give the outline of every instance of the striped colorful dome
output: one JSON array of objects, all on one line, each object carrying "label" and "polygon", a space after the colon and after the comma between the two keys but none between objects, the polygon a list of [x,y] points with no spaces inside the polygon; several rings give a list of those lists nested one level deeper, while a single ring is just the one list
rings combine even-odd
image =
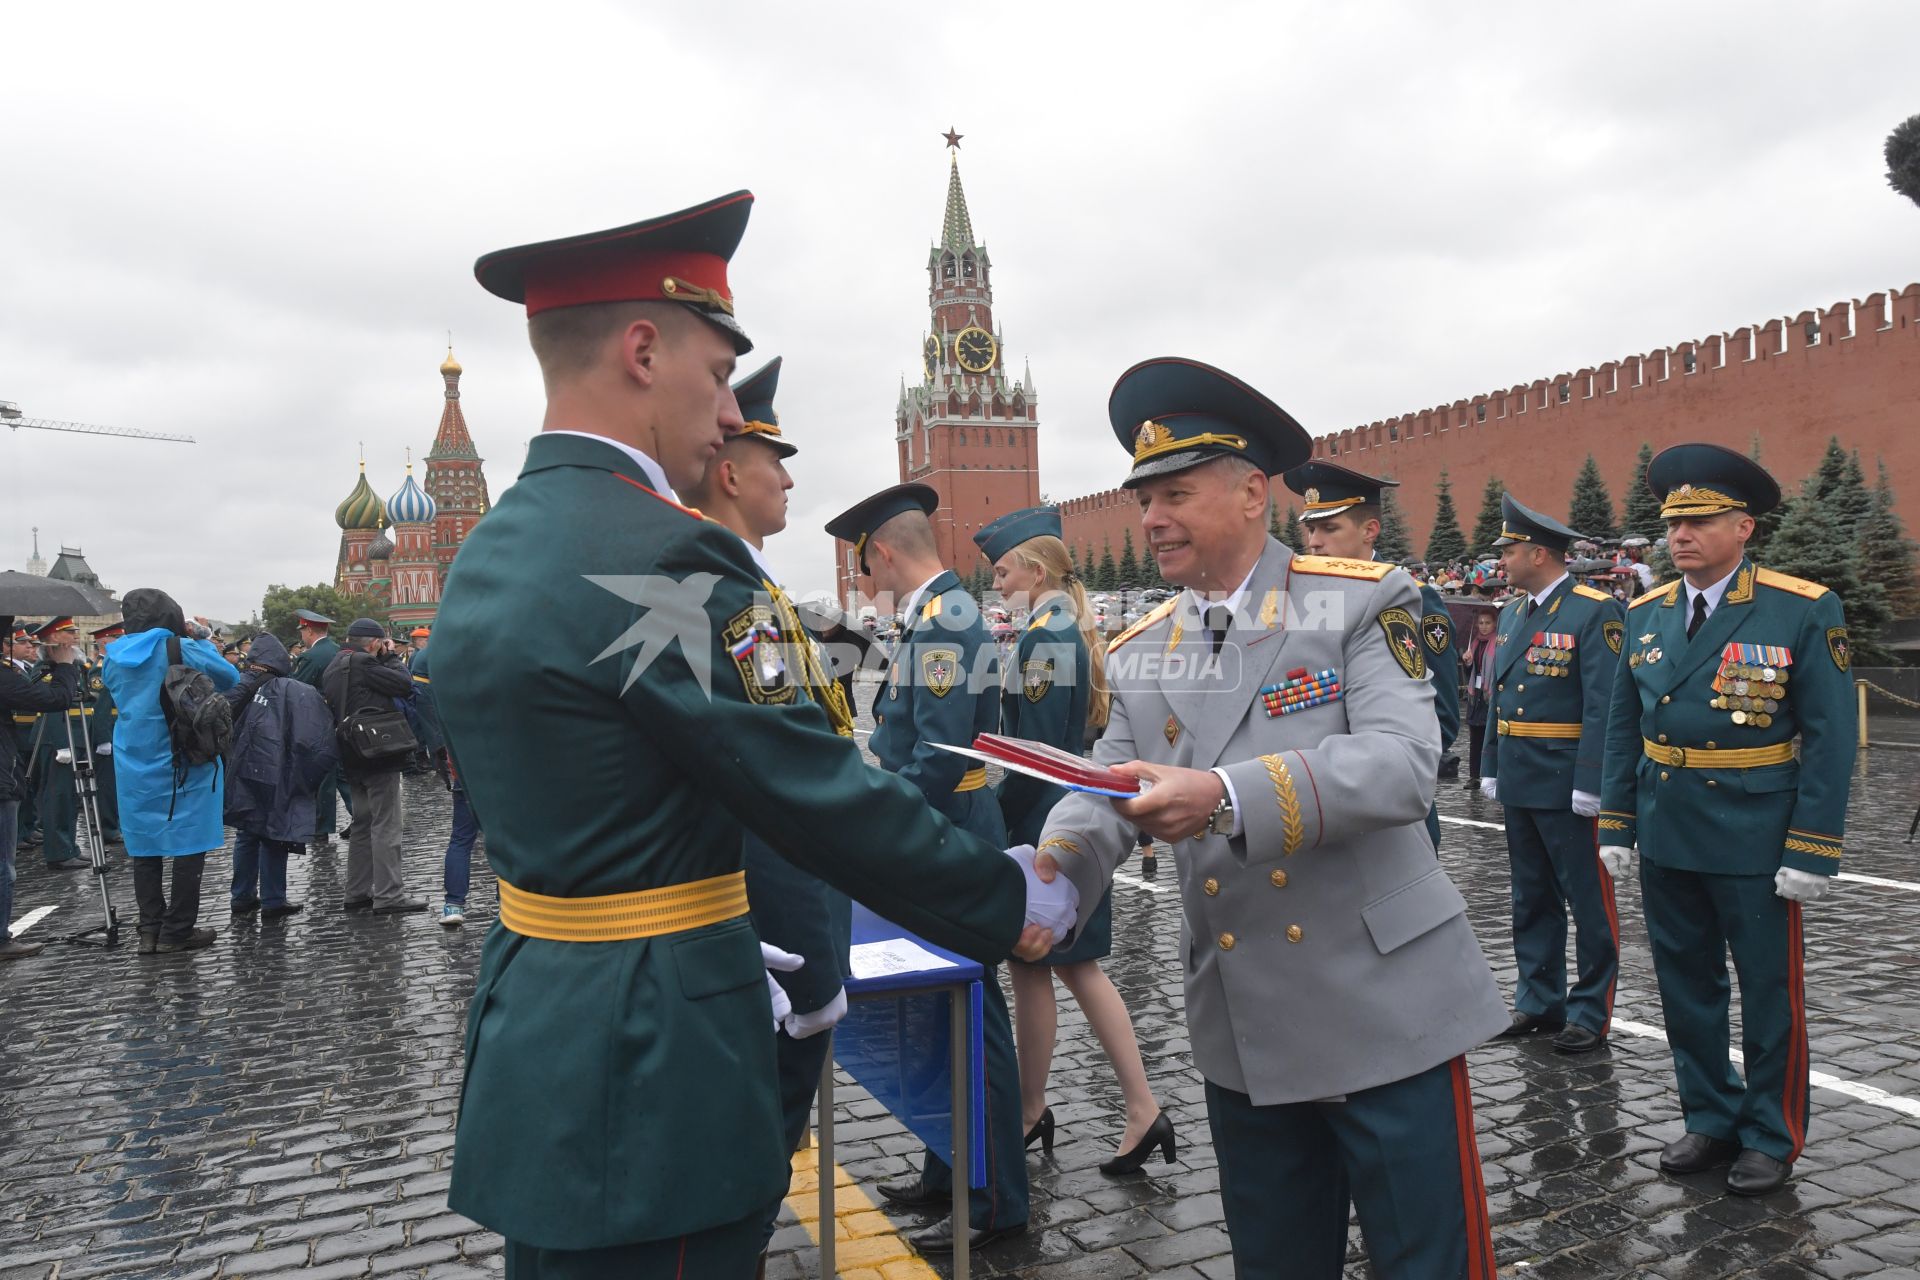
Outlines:
[{"label": "striped colorful dome", "polygon": [[335,516],[337,525],[344,531],[380,529],[386,518],[385,506],[366,480],[363,461],[355,487],[336,509]]},{"label": "striped colorful dome", "polygon": [[386,509],[389,517],[394,524],[423,524],[432,522],[437,510],[435,502],[418,484],[414,478],[409,463],[404,484],[387,500]]}]

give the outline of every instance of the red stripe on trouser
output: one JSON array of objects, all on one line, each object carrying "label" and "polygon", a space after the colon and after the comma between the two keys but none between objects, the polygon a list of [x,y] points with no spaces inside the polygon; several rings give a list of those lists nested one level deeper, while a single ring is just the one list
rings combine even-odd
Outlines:
[{"label": "red stripe on trouser", "polygon": [[1790,1027],[1785,1079],[1781,1093],[1784,1126],[1791,1143],[1788,1163],[1796,1160],[1804,1148],[1809,1064],[1804,998],[1804,959],[1801,903],[1791,901],[1787,903],[1788,921],[1788,993],[1790,1004]]},{"label": "red stripe on trouser", "polygon": [[1619,967],[1619,942],[1620,936],[1613,878],[1599,859],[1598,818],[1592,820],[1595,843],[1595,857],[1603,900],[1615,951],[1615,978],[1609,985],[1605,994],[1604,1004],[1605,1016],[1599,1032],[1603,1036],[1609,1033],[1617,986]]},{"label": "red stripe on trouser", "polygon": [[684,1268],[687,1237],[682,1235],[679,1240],[679,1246],[675,1276],[676,1280],[684,1280]]},{"label": "red stripe on trouser", "polygon": [[1455,1106],[1456,1136],[1465,1218],[1467,1254],[1466,1280],[1495,1280],[1496,1270],[1487,1209],[1487,1202],[1478,1148],[1465,1055],[1454,1059],[1451,1064]]}]

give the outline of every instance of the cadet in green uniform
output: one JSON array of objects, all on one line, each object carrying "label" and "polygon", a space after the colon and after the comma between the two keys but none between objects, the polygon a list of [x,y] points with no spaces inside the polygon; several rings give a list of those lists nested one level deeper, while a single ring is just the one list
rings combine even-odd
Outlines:
[{"label": "cadet in green uniform", "polygon": [[[1490,726],[1483,755],[1482,794],[1503,804],[1512,879],[1512,904],[1517,986],[1508,1039],[1552,1030],[1556,1051],[1581,1054],[1601,1047],[1610,1028],[1618,969],[1618,923],[1612,882],[1600,867],[1595,823],[1613,677],[1624,634],[1621,607],[1610,595],[1571,580],[1564,558],[1577,533],[1504,494],[1501,557],[1506,576],[1524,594],[1503,608],[1499,619]],[[1566,937],[1569,910],[1576,930],[1576,981],[1567,986]]]},{"label": "cadet in green uniform", "polygon": [[[28,848],[40,844],[38,810],[33,779],[30,775],[38,717],[36,712],[16,709],[10,712],[11,745],[17,755],[16,777],[21,780],[21,795],[17,820],[17,848]],[[26,627],[15,625],[9,640],[9,659],[23,677],[37,680],[38,652],[31,633]]]},{"label": "cadet in green uniform", "polygon": [[83,689],[88,697],[88,722],[96,784],[96,797],[102,828],[101,834],[104,842],[118,843],[120,839],[119,822],[113,753],[113,729],[119,713],[111,692],[106,686],[101,675],[106,645],[124,634],[124,626],[117,622],[91,632],[97,658],[84,676]]},{"label": "cadet in green uniform", "polygon": [[[33,783],[43,835],[43,855],[49,868],[73,870],[89,867],[87,859],[81,856],[76,842],[77,798],[73,761],[75,751],[84,749],[81,723],[87,711],[78,704],[62,713],[48,712],[40,714],[35,730]],[[71,617],[55,617],[41,624],[35,631],[36,642],[43,647],[77,647],[80,638]],[[45,683],[53,680],[51,666],[43,662],[32,677]],[[82,674],[81,697],[86,695],[93,673],[90,669]]]},{"label": "cadet in green uniform", "polygon": [[[339,645],[329,636],[334,620],[311,610],[299,609],[294,611],[300,641],[307,646],[291,673],[291,677],[319,691],[325,671],[339,651]],[[338,807],[346,806],[350,822],[352,816],[350,795],[343,772],[337,766],[320,783],[316,801],[316,841],[334,835],[338,827]]]},{"label": "cadet in green uniform", "polygon": [[[1661,1152],[1662,1169],[1689,1174],[1732,1162],[1726,1185],[1735,1194],[1760,1195],[1783,1186],[1807,1136],[1809,1075],[1803,968],[1802,904],[1822,897],[1840,863],[1857,730],[1846,627],[1839,599],[1824,587],[1756,566],[1744,553],[1755,519],[1777,506],[1781,493],[1770,475],[1739,453],[1710,444],[1681,444],[1654,457],[1646,477],[1667,521],[1669,554],[1684,578],[1633,601],[1613,696],[1605,762],[1600,855],[1615,878],[1630,874],[1637,840],[1644,912],[1685,1121],[1685,1134]],[[1728,951],[1740,979],[1745,1080],[1730,1062]]]},{"label": "cadet in green uniform", "polygon": [[[1304,498],[1303,525],[1308,551],[1313,555],[1373,561],[1381,522],[1380,493],[1385,488],[1398,486],[1398,482],[1368,476],[1336,464],[1317,460],[1291,470],[1282,478],[1287,487]],[[1429,585],[1421,584],[1420,638],[1426,650],[1427,675],[1435,690],[1435,709],[1440,727],[1442,756],[1449,751],[1459,731],[1459,692],[1458,655],[1454,642],[1451,616],[1438,592]],[[1426,826],[1437,853],[1440,842],[1440,827],[1436,805],[1429,805]]]},{"label": "cadet in green uniform", "polygon": [[[747,910],[742,830],[912,930],[991,965],[1016,946],[1037,954],[1050,935],[1024,929],[1023,873],[1013,860],[931,812],[911,786],[871,768],[789,676],[758,657],[776,625],[755,565],[738,536],[677,503],[672,485],[694,486],[740,417],[728,379],[745,340],[734,317],[725,266],[743,230],[752,196],[743,193],[625,228],[488,254],[475,267],[483,287],[527,307],[530,339],[546,381],[547,415],[518,480],[469,535],[450,576],[433,637],[435,703],[498,876],[501,915],[485,941],[469,1019],[450,1206],[505,1236],[505,1273],[516,1280],[687,1277],[739,1280],[754,1273],[765,1223],[788,1187],[790,1153],[782,1139],[768,979]],[[567,622],[534,652],[504,642],[533,617]]]},{"label": "cadet in green uniform", "polygon": [[[1093,610],[1063,541],[1058,507],[1031,508],[998,518],[973,536],[992,568],[995,588],[1009,604],[1028,612],[1002,681],[1000,732],[1082,755],[1088,726],[1105,728],[1111,700],[1104,676],[1104,649],[1093,630]],[[1111,953],[1111,894],[1106,894],[1069,946],[1058,947],[1037,964],[1010,964],[1025,1143],[1051,1153],[1057,1124],[1047,1100],[1047,1083],[1058,1030],[1053,980],[1057,975],[1080,1006],[1110,1062],[1125,1103],[1126,1122],[1115,1157],[1099,1166],[1106,1175],[1134,1173],[1171,1130],[1148,1082],[1127,1006],[1099,963]],[[996,791],[1014,843],[1037,846],[1047,815],[1066,792],[1064,788],[1009,770]]]},{"label": "cadet in green uniform", "polygon": [[[851,902],[846,895],[783,859],[762,838],[748,832],[744,850],[746,885],[754,927],[762,943],[802,959],[800,968],[772,973],[788,1006],[774,1005],[783,1027],[776,1041],[784,1140],[789,1151],[801,1146],[832,1040],[821,1033],[836,1025],[847,1011]],[[780,640],[756,643],[752,660],[785,671],[800,697],[819,703],[837,735],[852,740],[855,720],[841,688],[763,554],[765,539],[785,529],[791,479],[784,462],[799,451],[782,433],[774,406],[781,364],[778,357],[733,387],[744,424],[708,465],[701,482],[683,495],[706,516],[740,535],[758,570]],[[764,1228],[769,1236],[775,1224],[770,1216]]]},{"label": "cadet in green uniform", "polygon": [[[929,515],[938,507],[938,493],[927,485],[904,483],[866,498],[825,525],[829,534],[854,544],[861,573],[870,575],[879,594],[899,602],[902,629],[875,708],[876,727],[868,744],[881,767],[912,782],[932,806],[961,828],[999,846],[1007,842],[1003,815],[982,766],[933,744],[970,745],[977,734],[999,728],[995,653],[977,604],[939,558]],[[986,1187],[970,1189],[971,1247],[978,1248],[1025,1230],[1029,1216],[1018,1068],[1010,1020],[996,974],[982,983],[986,1086]],[[880,1192],[894,1203],[938,1212],[951,1204],[951,1169],[939,1155],[928,1149],[918,1177],[879,1185]],[[909,1237],[922,1252],[950,1252],[956,1226],[945,1218]]]}]

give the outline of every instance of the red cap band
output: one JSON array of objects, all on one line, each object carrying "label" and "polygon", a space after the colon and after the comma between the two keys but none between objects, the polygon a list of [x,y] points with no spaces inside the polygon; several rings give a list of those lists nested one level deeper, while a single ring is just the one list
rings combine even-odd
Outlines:
[{"label": "red cap band", "polygon": [[529,317],[553,308],[621,301],[679,301],[699,306],[707,301],[696,290],[709,290],[726,300],[730,312],[732,297],[727,278],[727,260],[717,255],[697,252],[667,252],[635,254],[615,246],[608,252],[528,264],[524,279],[525,306]]}]

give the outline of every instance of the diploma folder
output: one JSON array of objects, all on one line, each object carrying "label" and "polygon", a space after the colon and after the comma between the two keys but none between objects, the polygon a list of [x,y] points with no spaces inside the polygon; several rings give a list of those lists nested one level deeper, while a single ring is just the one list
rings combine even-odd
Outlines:
[{"label": "diploma folder", "polygon": [[1003,768],[1077,791],[1117,798],[1133,798],[1144,791],[1141,781],[1093,764],[1085,758],[1039,742],[988,733],[978,734],[970,748],[934,742],[935,747],[985,763],[1000,764]]}]

